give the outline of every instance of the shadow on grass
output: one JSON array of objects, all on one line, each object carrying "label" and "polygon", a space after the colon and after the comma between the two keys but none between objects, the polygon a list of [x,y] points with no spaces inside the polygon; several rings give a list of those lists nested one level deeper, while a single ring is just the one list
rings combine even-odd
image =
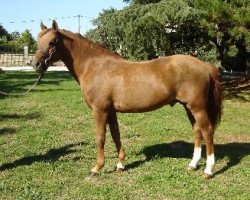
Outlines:
[{"label": "shadow on grass", "polygon": [[[36,81],[38,78],[38,74],[34,72],[30,72],[14,71],[12,72],[7,72],[3,74],[0,75],[0,91],[14,95],[14,97],[19,97],[15,94],[20,94],[26,92],[28,88],[32,87],[32,86]],[[59,85],[61,81],[71,80],[72,76],[67,72],[48,72],[44,75],[46,76],[41,80],[40,85],[50,85],[48,84],[55,85]],[[0,93],[0,98],[10,97]],[[32,91],[41,91],[39,90],[33,89]]]},{"label": "shadow on grass", "polygon": [[[138,167],[146,162],[148,162],[152,160],[157,159],[168,157],[175,158],[188,158],[192,159],[193,149],[194,145],[192,143],[188,143],[183,141],[177,141],[175,142],[158,144],[146,147],[140,153],[140,154],[144,154],[146,158],[143,160],[136,161],[127,165],[125,170],[133,169],[134,168]],[[216,144],[215,146],[216,156],[216,160],[220,160],[226,157],[230,158],[229,159],[228,164],[214,174],[217,175],[215,174],[220,174],[226,171],[232,167],[235,166],[240,163],[241,160],[245,157],[249,155],[250,155],[250,143],[230,143],[226,144]],[[205,147],[203,144],[203,152],[205,151]]]},{"label": "shadow on grass", "polygon": [[[0,121],[9,120],[23,120],[23,121],[36,119],[40,117],[40,113],[39,115],[36,111],[35,113],[21,114],[15,114],[17,113],[11,114],[6,114],[0,113]],[[0,128],[0,136],[2,135],[6,135],[15,133],[16,132],[16,128],[8,127],[3,127],[5,128]]]},{"label": "shadow on grass", "polygon": [[0,136],[3,135],[5,135],[12,134],[16,132],[16,130],[12,128],[1,128],[0,131]]},{"label": "shadow on grass", "polygon": [[0,118],[1,122],[3,120],[15,119],[28,120],[36,119],[40,117],[40,114],[36,113],[20,114],[15,114],[17,113],[11,114],[4,114],[0,113]]},{"label": "shadow on grass", "polygon": [[19,159],[13,162],[4,164],[0,166],[0,171],[2,171],[15,168],[21,166],[31,165],[36,162],[47,162],[56,161],[60,158],[66,155],[74,153],[78,151],[80,151],[73,148],[76,146],[81,145],[87,145],[87,143],[82,142],[78,142],[80,143],[71,144],[58,148],[54,149],[50,149],[47,153],[41,155],[37,155],[29,156]]},{"label": "shadow on grass", "polygon": [[234,99],[238,100],[242,102],[247,102],[249,101],[250,93],[250,81],[243,82],[239,82],[235,81],[237,82],[228,83],[224,85],[224,93],[223,95],[225,99]]}]

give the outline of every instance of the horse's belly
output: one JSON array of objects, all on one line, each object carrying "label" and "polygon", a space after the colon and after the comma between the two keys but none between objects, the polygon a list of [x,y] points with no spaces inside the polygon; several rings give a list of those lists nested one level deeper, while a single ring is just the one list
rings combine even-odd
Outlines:
[{"label": "horse's belly", "polygon": [[167,89],[163,90],[160,89],[156,90],[148,88],[149,89],[141,89],[124,92],[120,92],[120,94],[116,96],[115,100],[114,101],[114,106],[117,111],[122,112],[144,112],[156,109],[170,102],[171,102],[173,96],[170,91],[166,90]]}]

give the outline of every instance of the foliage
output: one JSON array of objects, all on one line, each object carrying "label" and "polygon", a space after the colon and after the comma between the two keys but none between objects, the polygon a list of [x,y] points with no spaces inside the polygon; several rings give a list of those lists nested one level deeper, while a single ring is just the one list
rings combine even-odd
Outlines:
[{"label": "foliage", "polygon": [[[93,23],[98,27],[90,32],[86,35],[97,41],[102,43],[111,49],[120,51],[123,56],[132,59],[142,60],[156,58],[160,56],[182,52],[194,53],[194,46],[201,42],[197,37],[200,33],[200,31],[190,32],[194,27],[188,28],[191,25],[197,27],[195,20],[197,17],[197,12],[188,7],[186,3],[181,0],[169,0],[167,1],[162,1],[159,3],[142,5],[134,4],[119,11],[113,9],[104,11]],[[168,32],[169,29],[173,31]]]},{"label": "foliage", "polygon": [[0,51],[4,51],[3,50],[8,48],[8,37],[5,35],[4,35],[0,37]]},{"label": "foliage", "polygon": [[35,41],[31,33],[27,30],[25,30],[21,35],[19,39],[20,44],[28,46],[36,44],[35,43]]},{"label": "foliage", "polygon": [[1,25],[0,26],[0,37],[5,36],[8,38],[9,38],[9,34],[5,28]]},{"label": "foliage", "polygon": [[20,34],[19,32],[14,32],[10,34],[6,31],[4,33],[0,38],[0,51],[4,51],[6,52],[10,51],[19,52],[23,52],[23,47],[27,45],[29,46],[30,51],[35,51],[36,46],[36,42],[35,40],[29,31],[30,30],[25,30],[24,32]]},{"label": "foliage", "polygon": [[20,33],[17,31],[13,32],[10,34],[11,41],[12,40],[18,40],[20,37]]},{"label": "foliage", "polygon": [[223,68],[230,69],[245,70],[249,61],[249,53],[250,49],[249,45],[250,7],[247,0],[228,1],[220,0],[130,0],[123,0],[130,4],[120,11],[112,9],[104,11],[93,23],[98,27],[87,33],[87,37],[90,37],[96,41],[100,42],[115,51],[119,51],[124,57],[138,60],[151,59],[159,56],[180,53],[195,55],[202,59],[215,63],[217,61]]},{"label": "foliage", "polygon": [[157,3],[161,1],[162,0],[123,0],[124,2],[129,3],[130,2],[132,4],[144,4],[153,3]]},{"label": "foliage", "polygon": [[223,1],[221,0],[194,0],[194,7],[202,11],[200,17],[200,25],[202,29],[206,32],[210,40],[216,45],[218,54],[218,59],[223,63],[221,63],[224,68],[229,68],[232,66],[239,70],[245,70],[249,61],[250,53],[250,10],[249,1],[247,0]]},{"label": "foliage", "polygon": [[[183,107],[177,104],[172,108],[168,106],[153,112],[133,114],[120,113],[118,117],[123,145],[127,156],[126,161],[126,170],[120,173],[112,171],[117,161],[115,148],[108,130],[105,147],[106,163],[101,174],[88,180],[86,176],[95,161],[96,155],[94,127],[94,122],[90,111],[86,104],[82,101],[80,89],[78,85],[67,72],[47,72],[40,85],[36,87],[34,91],[24,96],[16,97],[0,96],[0,171],[1,175],[0,184],[0,199],[122,199],[132,199],[136,200],[149,199],[249,199],[249,174],[250,158],[249,154],[250,128],[250,96],[237,89],[238,93],[226,100],[224,106],[224,114],[220,125],[215,134],[216,164],[215,168],[216,176],[210,180],[205,180],[202,176],[205,165],[205,152],[201,161],[199,169],[195,172],[188,172],[186,169],[193,152],[193,137],[190,124]],[[21,92],[30,87],[37,77],[35,72],[9,72],[0,75],[0,90],[10,92]]]}]

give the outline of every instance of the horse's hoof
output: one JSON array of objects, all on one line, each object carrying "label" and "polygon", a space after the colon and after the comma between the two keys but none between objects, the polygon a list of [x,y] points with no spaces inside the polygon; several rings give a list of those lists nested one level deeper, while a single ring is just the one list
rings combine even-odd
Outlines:
[{"label": "horse's hoof", "polygon": [[124,168],[120,168],[116,166],[115,165],[113,172],[123,172],[124,170]]},{"label": "horse's hoof", "polygon": [[197,171],[198,168],[197,167],[189,166],[188,167],[188,171]]},{"label": "horse's hoof", "polygon": [[124,168],[117,168],[116,166],[116,171],[119,172],[123,172],[124,170]]},{"label": "horse's hoof", "polygon": [[203,177],[206,179],[210,179],[214,177],[214,176],[215,175],[211,174],[204,173]]},{"label": "horse's hoof", "polygon": [[88,178],[96,177],[98,174],[99,173],[93,172],[90,171],[87,175],[87,179]]}]

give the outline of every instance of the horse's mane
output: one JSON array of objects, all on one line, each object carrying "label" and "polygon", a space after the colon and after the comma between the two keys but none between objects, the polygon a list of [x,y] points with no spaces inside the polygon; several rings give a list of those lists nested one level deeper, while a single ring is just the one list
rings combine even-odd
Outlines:
[{"label": "horse's mane", "polygon": [[40,38],[51,30],[52,29],[45,29],[43,30],[39,33],[38,38]]},{"label": "horse's mane", "polygon": [[86,43],[87,43],[88,48],[93,48],[97,51],[102,52],[100,53],[105,53],[113,55],[119,57],[121,57],[119,53],[112,51],[108,49],[103,45],[99,43],[95,43],[95,42],[87,38],[86,38],[80,34],[78,33],[74,33],[70,31],[62,29],[63,30],[59,30],[59,32],[67,37],[74,39],[76,39],[80,41],[78,42],[82,41]]}]

